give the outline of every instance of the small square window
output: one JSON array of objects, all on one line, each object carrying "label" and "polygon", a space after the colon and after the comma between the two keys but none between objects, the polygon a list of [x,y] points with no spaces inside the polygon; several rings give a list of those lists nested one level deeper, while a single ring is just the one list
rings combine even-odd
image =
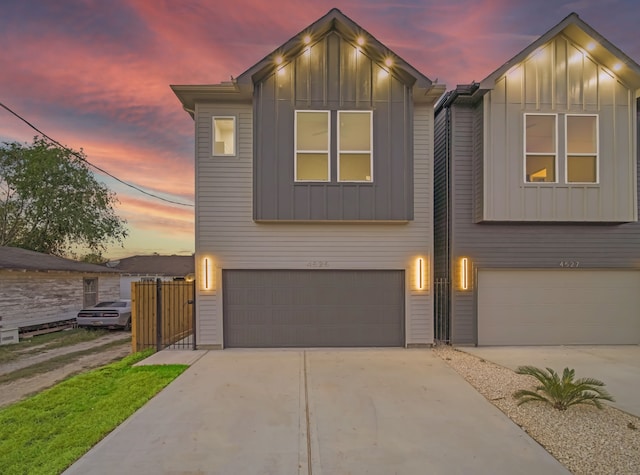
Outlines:
[{"label": "small square window", "polygon": [[213,117],[213,132],[212,136],[213,144],[213,156],[236,156],[236,122],[235,117]]}]

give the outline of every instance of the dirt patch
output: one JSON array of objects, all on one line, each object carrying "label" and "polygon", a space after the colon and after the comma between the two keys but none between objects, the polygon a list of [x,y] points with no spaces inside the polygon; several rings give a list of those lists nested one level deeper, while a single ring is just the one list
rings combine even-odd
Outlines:
[{"label": "dirt patch", "polygon": [[[33,355],[21,357],[17,360],[0,366],[0,375],[9,375],[14,372],[39,365],[58,357],[65,355],[71,356],[76,352],[90,352],[87,354],[83,354],[61,366],[36,375],[21,378],[0,384],[0,407],[16,402],[30,395],[52,386],[68,377],[109,363],[124,357],[131,352],[130,333],[122,332],[114,332],[94,340],[66,346],[49,350]],[[95,348],[95,352],[91,350]]]}]

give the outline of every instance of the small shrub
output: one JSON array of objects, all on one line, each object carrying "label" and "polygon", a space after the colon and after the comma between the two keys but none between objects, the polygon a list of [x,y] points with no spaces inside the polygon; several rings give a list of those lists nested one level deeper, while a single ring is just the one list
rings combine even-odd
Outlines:
[{"label": "small shrub", "polygon": [[515,373],[533,376],[541,383],[533,390],[519,390],[513,394],[519,405],[532,401],[540,401],[548,403],[558,410],[565,410],[570,406],[577,404],[594,404],[598,409],[602,409],[601,400],[614,401],[613,397],[603,388],[605,384],[597,379],[585,378],[574,380],[575,374],[575,369],[565,368],[561,377],[552,368],[546,368],[546,371],[532,366],[519,366]]}]

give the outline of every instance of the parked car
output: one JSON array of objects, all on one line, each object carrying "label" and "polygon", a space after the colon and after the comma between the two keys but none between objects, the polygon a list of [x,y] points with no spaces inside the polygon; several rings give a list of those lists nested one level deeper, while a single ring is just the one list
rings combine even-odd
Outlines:
[{"label": "parked car", "polygon": [[92,307],[81,310],[78,314],[76,320],[78,327],[91,327],[114,328],[120,328],[128,330],[131,328],[131,300],[120,299],[122,300],[117,300],[101,302]]}]

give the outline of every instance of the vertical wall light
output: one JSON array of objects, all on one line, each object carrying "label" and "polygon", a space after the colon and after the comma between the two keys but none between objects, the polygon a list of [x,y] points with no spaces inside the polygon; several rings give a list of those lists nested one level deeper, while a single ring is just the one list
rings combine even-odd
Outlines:
[{"label": "vertical wall light", "polygon": [[424,290],[425,286],[425,264],[424,259],[420,257],[416,259],[416,288],[419,290]]},{"label": "vertical wall light", "polygon": [[468,258],[464,257],[460,261],[460,278],[461,276],[460,285],[462,290],[468,290],[469,286],[469,262]]},{"label": "vertical wall light", "polygon": [[204,274],[203,285],[203,290],[210,290],[211,288],[211,262],[209,258],[204,258],[203,261]]}]

